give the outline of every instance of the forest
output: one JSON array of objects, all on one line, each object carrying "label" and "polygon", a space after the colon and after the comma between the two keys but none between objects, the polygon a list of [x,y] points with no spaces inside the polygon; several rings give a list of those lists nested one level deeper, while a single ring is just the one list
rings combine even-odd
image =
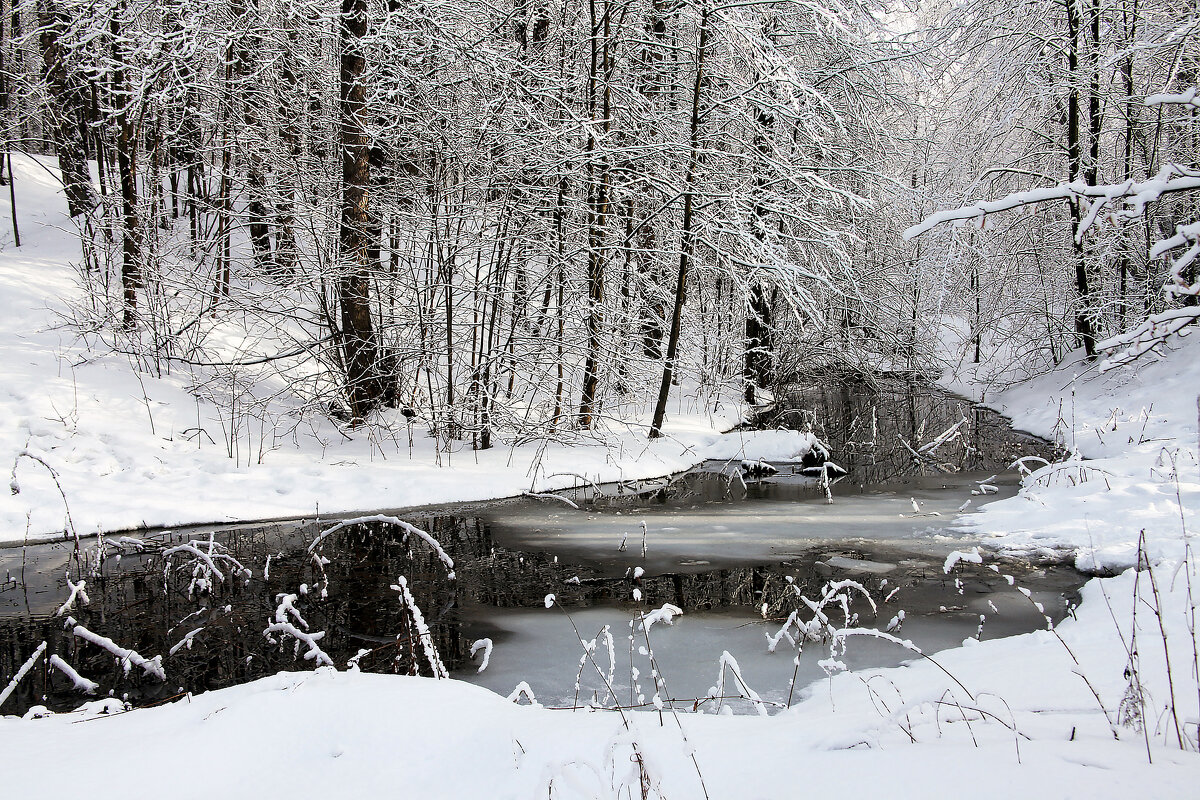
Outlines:
[{"label": "forest", "polygon": [[1190,0],[0,0],[0,450],[10,489],[0,495],[0,797],[33,798],[68,788],[97,797],[305,797],[724,798],[870,795],[888,797],[1194,797],[1200,759],[1200,582],[1194,537],[1200,518],[1200,156],[1200,16]]},{"label": "forest", "polygon": [[1194,7],[1156,0],[972,0],[920,3],[676,0],[515,0],[511,3],[287,0],[20,0],[5,3],[1,100],[8,152],[57,155],[71,216],[84,242],[80,273],[90,300],[70,323],[95,348],[127,355],[155,375],[203,367],[219,377],[196,389],[220,404],[264,409],[274,398],[255,389],[268,379],[308,414],[328,415],[352,427],[417,418],[446,446],[578,436],[619,418],[630,404],[655,408],[649,435],[659,435],[673,387],[736,384],[745,398],[820,375],[896,371],[935,376],[946,363],[974,364],[998,387],[1054,366],[1073,348],[1145,351],[1195,319],[1200,56]]}]

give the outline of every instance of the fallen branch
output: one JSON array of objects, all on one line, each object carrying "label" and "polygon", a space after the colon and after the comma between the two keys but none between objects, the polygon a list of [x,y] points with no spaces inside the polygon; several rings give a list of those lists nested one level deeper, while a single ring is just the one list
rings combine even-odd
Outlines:
[{"label": "fallen branch", "polygon": [[566,504],[576,510],[581,510],[576,503],[569,499],[553,493],[538,493],[526,491],[521,494],[530,498],[542,500],[557,500]]}]

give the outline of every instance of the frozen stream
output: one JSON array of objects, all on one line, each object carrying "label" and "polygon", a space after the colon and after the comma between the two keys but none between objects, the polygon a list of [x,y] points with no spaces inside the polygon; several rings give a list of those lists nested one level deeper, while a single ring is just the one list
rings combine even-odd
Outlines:
[{"label": "frozen stream", "polygon": [[[781,474],[751,485],[751,496],[739,501],[726,498],[624,509],[617,504],[575,510],[556,504],[542,507],[526,504],[489,516],[493,537],[504,546],[523,551],[545,551],[620,572],[635,564],[651,572],[700,570],[718,566],[772,562],[800,556],[820,547],[904,547],[943,558],[952,549],[970,541],[952,529],[960,507],[971,500],[968,510],[986,501],[1013,495],[1018,485],[1013,474],[971,473],[932,477],[913,477],[860,492],[845,481],[833,485],[834,502],[828,504],[816,480]],[[997,492],[984,497],[970,495],[988,477]],[[646,557],[641,557],[642,523],[646,524]],[[724,465],[711,463],[704,467],[717,471]],[[624,537],[627,550],[617,550]]]},{"label": "frozen stream", "polygon": [[[870,593],[878,610],[859,596],[848,608],[861,626],[884,628],[903,610],[901,634],[929,653],[973,637],[992,638],[1042,627],[1045,619],[999,575],[974,565],[947,577],[941,568],[948,554],[980,544],[953,527],[959,509],[1014,492],[1017,478],[1000,470],[1018,456],[1046,451],[1042,444],[956,398],[927,394],[903,404],[862,389],[834,394],[851,406],[830,406],[830,395],[793,399],[793,414],[824,414],[817,431],[849,474],[832,484],[832,505],[820,481],[800,474],[803,463],[748,470],[740,462],[712,464],[669,481],[597,488],[588,484],[562,494],[581,508],[553,499],[525,499],[404,513],[403,518],[432,533],[455,561],[455,581],[429,548],[390,525],[355,525],[325,540],[322,564],[305,549],[329,521],[165,531],[126,541],[62,543],[0,551],[0,688],[41,642],[107,691],[140,704],[251,680],[276,671],[311,667],[292,638],[272,644],[263,633],[288,593],[311,631],[325,631],[319,645],[341,668],[355,655],[362,670],[430,673],[417,627],[392,586],[402,574],[452,675],[508,694],[523,680],[545,705],[606,704],[650,702],[656,691],[642,631],[630,646],[631,619],[670,603],[684,610],[672,625],[655,624],[649,637],[662,680],[660,695],[690,709],[716,684],[723,651],[738,660],[745,681],[769,703],[781,704],[826,674],[817,662],[830,657],[829,643],[807,642],[798,669],[787,637],[772,654],[766,644],[796,609],[804,622],[812,616],[797,595],[818,599],[829,580],[851,579]],[[123,670],[109,653],[67,631],[55,612],[69,596],[67,577],[86,577],[91,603],[68,611],[85,627],[147,657],[162,654],[167,681]],[[1053,565],[1003,564],[1054,617],[1062,617],[1083,576]],[[36,704],[69,709],[84,699],[64,676],[41,663],[0,711],[14,714]],[[890,643],[855,637],[837,658],[851,668],[896,664],[916,656]],[[232,563],[223,560],[225,580],[207,583],[195,555],[169,548],[211,537],[251,573],[235,579]],[[486,637],[493,644],[488,670],[477,674],[470,645]],[[581,637],[598,644],[580,676]],[[921,449],[956,424],[960,434],[931,450]],[[845,623],[839,606],[826,609],[837,626]],[[724,695],[741,694],[728,671]],[[612,636],[615,664],[609,662],[605,625]],[[753,711],[746,702],[732,701],[734,711]]]},{"label": "frozen stream", "polygon": [[[494,541],[507,549],[550,553],[562,565],[587,564],[579,582],[546,587],[565,605],[565,610],[476,608],[464,614],[471,632],[494,640],[495,652],[484,674],[465,673],[461,677],[505,694],[524,679],[544,705],[575,705],[575,681],[581,649],[575,629],[589,642],[607,626],[615,639],[614,689],[622,703],[638,696],[631,689],[631,665],[642,673],[641,695],[653,696],[648,659],[637,652],[646,644],[637,627],[632,660],[628,641],[633,617],[668,602],[685,610],[672,624],[652,627],[651,644],[671,698],[700,699],[716,684],[721,653],[728,652],[739,662],[745,680],[766,700],[785,704],[791,691],[794,652],[784,639],[774,653],[768,652],[766,634],[775,634],[796,604],[790,586],[799,587],[814,600],[827,580],[852,579],[868,589],[879,606],[876,614],[861,600],[852,605],[863,626],[883,628],[902,609],[906,615],[901,634],[929,653],[958,645],[967,637],[993,638],[1028,631],[1045,623],[1033,605],[997,574],[974,567],[947,577],[942,568],[950,552],[970,550],[980,543],[952,528],[958,509],[989,473],[906,479],[890,486],[835,496],[833,505],[808,487],[752,486],[751,493],[771,498],[637,509],[536,507],[527,505],[505,511],[490,523]],[[1054,617],[1061,617],[1083,578],[1069,569],[1006,563],[1004,571],[1015,576]],[[859,637],[838,658],[851,668],[895,665],[916,656],[891,643]],[[579,702],[605,698],[610,665],[602,636],[596,658],[604,679],[590,662],[582,672]],[[796,677],[797,690],[826,675],[817,662],[830,657],[829,644],[807,643]],[[1002,498],[1015,491],[1015,476],[993,480]],[[642,522],[646,522],[646,557],[641,556]],[[574,579],[569,568],[558,570],[558,581]],[[627,572],[639,566],[646,574],[636,581]]]}]

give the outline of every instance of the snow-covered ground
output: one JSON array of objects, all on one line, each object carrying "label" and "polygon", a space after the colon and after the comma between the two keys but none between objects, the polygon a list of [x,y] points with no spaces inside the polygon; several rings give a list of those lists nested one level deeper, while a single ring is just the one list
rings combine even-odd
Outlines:
[{"label": "snow-covered ground", "polygon": [[[415,797],[628,797],[721,798],[865,795],[892,797],[1194,797],[1200,776],[1197,741],[1200,713],[1192,584],[1199,580],[1188,535],[1197,501],[1196,398],[1200,390],[1200,353],[1186,340],[1163,360],[1096,377],[1078,363],[986,399],[1024,428],[1058,437],[1088,460],[1035,469],[1019,496],[988,505],[971,523],[1003,552],[1070,555],[1083,567],[1117,571],[1137,562],[1138,533],[1144,529],[1153,569],[1090,581],[1077,615],[1054,630],[964,645],[897,668],[838,674],[803,691],[793,707],[768,717],[655,712],[565,712],[526,707],[467,683],[322,670],[289,673],[127,714],[114,699],[39,719],[0,718],[0,793],[25,799],[68,790],[115,798],[152,788],[171,797],[361,797],[386,793]],[[805,446],[802,438],[720,436],[741,410],[675,415],[671,439],[648,448],[636,430],[608,447],[547,447],[536,482],[530,477],[537,450],[456,453],[437,467],[431,446],[384,460],[369,442],[329,439],[268,451],[261,464],[235,466],[221,447],[198,446],[182,432],[216,422],[185,390],[183,378],[138,376],[119,355],[91,359],[69,329],[52,327],[63,301],[77,293],[68,261],[77,256],[47,181],[26,161],[18,164],[26,243],[18,252],[5,240],[0,255],[0,371],[0,446],[12,459],[25,450],[55,469],[79,531],[182,522],[325,512],[501,496],[554,483],[540,477],[560,471],[629,477],[659,474],[710,456],[784,457]],[[22,457],[15,474],[21,490],[0,505],[0,537],[10,541],[62,533],[63,500],[44,466]],[[837,660],[826,645],[809,644],[802,658]],[[1004,571],[988,555],[959,569]],[[673,623],[686,632],[687,615]]]},{"label": "snow-covered ground", "polygon": [[[965,518],[970,530],[993,538],[996,549],[1007,554],[1072,559],[1083,572],[1114,573],[1136,564],[1139,536],[1143,529],[1151,557],[1181,559],[1186,540],[1184,530],[1200,531],[1195,515],[1200,507],[1200,466],[1197,459],[1197,416],[1200,393],[1200,338],[1175,337],[1164,357],[1147,356],[1134,366],[1101,374],[1078,353],[1050,373],[985,398],[985,404],[1012,418],[1019,427],[1057,442],[1076,455],[1056,465],[1026,464],[1032,471],[1018,497],[987,505],[980,514]],[[979,398],[980,386],[968,380],[947,380],[953,389]]]}]

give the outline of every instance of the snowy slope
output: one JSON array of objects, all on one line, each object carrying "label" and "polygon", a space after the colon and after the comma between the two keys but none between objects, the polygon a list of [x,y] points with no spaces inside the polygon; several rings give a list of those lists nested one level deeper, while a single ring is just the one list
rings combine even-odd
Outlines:
[{"label": "snowy slope", "polygon": [[[1186,531],[1200,531],[1195,514],[1200,505],[1200,478],[1197,455],[1197,401],[1200,396],[1200,338],[1175,338],[1168,353],[1102,374],[1076,355],[1053,372],[1018,385],[987,400],[986,404],[1011,417],[1017,426],[1054,440],[1075,455],[1064,464],[1051,466],[1027,465],[1034,471],[1017,497],[985,506],[982,513],[964,519],[970,529],[992,537],[997,548],[1005,553],[1072,558],[1083,571],[1115,572],[1135,564],[1139,536],[1144,529],[1149,553],[1155,557],[1182,558]],[[958,384],[958,390],[973,391],[970,384]]]},{"label": "snowy slope", "polygon": [[[71,725],[72,717],[25,722],[0,720],[0,731],[12,768],[5,769],[4,788],[12,797],[37,797],[48,790],[47,753],[68,753],[71,774],[93,777],[87,793],[94,798],[125,798],[139,786],[163,786],[177,800],[209,798],[217,785],[224,796],[246,798],[399,796],[417,798],[616,797],[613,784],[638,797],[637,778],[629,775],[631,747],[617,714],[567,714],[515,706],[495,695],[465,684],[410,678],[324,673],[288,673],[163,708]],[[683,726],[699,765],[699,774],[685,754],[685,746],[675,722],[637,713],[634,737],[650,758],[651,772],[664,797],[723,798],[837,797],[849,790],[864,796],[1008,798],[1067,797],[1096,798],[1193,796],[1197,774],[1191,756],[1158,753],[1159,762],[1149,766],[1143,752],[1111,742],[1094,743],[1087,749],[1066,740],[1025,745],[1019,762],[1012,741],[973,746],[968,737],[878,750],[828,749],[817,727],[796,716],[766,720],[686,715]],[[114,755],[136,741],[137,772],[113,771]],[[187,753],[191,768],[180,770],[179,755]]]}]

